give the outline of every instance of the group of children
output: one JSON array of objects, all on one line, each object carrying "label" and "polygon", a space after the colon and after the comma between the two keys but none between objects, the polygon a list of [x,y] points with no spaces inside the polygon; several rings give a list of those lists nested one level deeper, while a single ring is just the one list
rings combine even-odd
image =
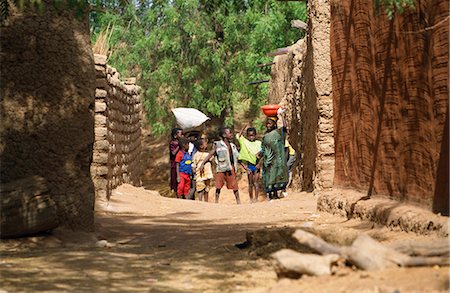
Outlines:
[{"label": "group of children", "polygon": [[[262,142],[256,139],[257,135],[256,129],[245,125],[236,137],[239,144],[239,149],[233,142],[234,137],[231,129],[226,127],[219,130],[220,140],[214,141],[212,148],[208,153],[208,140],[203,136],[197,137],[191,136],[191,140],[184,137],[183,132],[180,128],[173,128],[172,133],[172,138],[169,145],[171,165],[171,189],[176,192],[178,198],[188,199],[195,199],[195,192],[200,200],[208,201],[208,197],[211,180],[215,178],[215,203],[219,201],[221,189],[226,184],[227,188],[233,190],[237,204],[240,204],[240,198],[237,178],[238,164],[247,172],[248,186],[250,202],[257,202],[259,191],[259,183],[262,166],[268,167],[268,162],[277,154],[270,149],[270,144],[263,148]],[[285,146],[283,141],[283,149],[289,150],[289,161],[283,153],[277,160],[283,160],[287,171],[287,164],[291,165],[295,159],[295,152],[289,144]],[[264,186],[264,181],[270,180],[270,178],[263,179],[263,187],[269,199],[279,198],[272,195],[273,185]],[[283,182],[278,190],[282,191],[283,196],[287,195],[285,191],[288,181],[282,178]],[[212,170],[212,161],[213,157],[215,162],[215,176]],[[266,168],[269,176],[271,168]],[[266,165],[262,165],[264,161],[266,155]],[[246,136],[242,135],[246,129]]]},{"label": "group of children", "polygon": [[212,167],[210,162],[207,163],[201,173],[197,167],[204,159],[208,155],[207,148],[207,139],[203,137],[190,136],[191,139],[185,138],[182,129],[178,128],[173,128],[171,135],[171,140],[169,144],[171,169],[171,177],[170,182],[171,190],[177,192],[177,197],[185,199],[195,199],[195,192],[197,192],[199,199],[202,200],[208,201],[209,188],[211,180],[213,177]]}]

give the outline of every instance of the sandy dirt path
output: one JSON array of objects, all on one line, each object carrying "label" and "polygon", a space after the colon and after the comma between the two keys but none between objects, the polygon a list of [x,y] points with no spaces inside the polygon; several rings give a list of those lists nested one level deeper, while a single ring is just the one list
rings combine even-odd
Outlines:
[{"label": "sandy dirt path", "polygon": [[[245,241],[247,232],[261,229],[272,230],[278,227],[315,227],[329,234],[328,239],[344,242],[360,233],[367,233],[379,240],[385,242],[401,239],[431,239],[436,236],[421,236],[390,230],[367,223],[315,212],[315,198],[309,193],[291,193],[287,198],[272,202],[247,203],[247,195],[242,194],[244,204],[237,206],[231,192],[224,192],[219,204],[161,197],[158,193],[126,185],[115,190],[109,205],[98,206],[96,218],[96,235],[79,233],[75,234],[65,231],[56,231],[51,235],[31,237],[26,239],[2,241],[0,269],[1,279],[0,292],[403,292],[447,292],[449,287],[448,280],[448,268],[434,267],[430,268],[396,269],[377,272],[362,272],[351,269],[329,277],[304,277],[299,280],[278,279],[265,253],[256,253],[250,249],[239,249],[234,245]],[[269,250],[277,245],[275,238],[263,250]]]}]

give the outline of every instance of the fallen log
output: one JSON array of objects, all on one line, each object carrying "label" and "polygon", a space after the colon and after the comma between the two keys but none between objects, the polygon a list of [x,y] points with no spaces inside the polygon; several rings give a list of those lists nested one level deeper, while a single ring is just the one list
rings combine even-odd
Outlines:
[{"label": "fallen log", "polygon": [[427,256],[425,257],[434,256],[448,256],[450,255],[449,251],[450,249],[449,245],[449,241],[448,237],[443,239],[437,239],[428,241],[408,240],[409,241],[401,240],[389,244],[389,247],[397,251],[407,254],[411,256]]},{"label": "fallen log", "polygon": [[408,267],[429,266],[436,266],[434,265],[443,266],[449,266],[449,261],[448,257],[410,257],[403,265],[404,267]]},{"label": "fallen log", "polygon": [[[311,233],[299,229],[294,232],[293,236],[300,244],[309,248],[318,253],[325,255],[336,254],[345,259],[359,268],[366,270],[376,270],[402,266],[403,267],[441,265],[439,266],[449,265],[449,261],[447,257],[432,257],[412,256],[382,244],[369,236],[364,234],[357,237],[353,242],[351,246],[341,246],[330,244]],[[426,251],[425,244],[422,244],[422,253],[430,255],[437,253],[432,251],[433,249]],[[438,244],[433,248],[438,247],[438,251],[444,255],[446,251],[443,247],[443,242]],[[413,251],[417,254],[417,249]],[[399,246],[399,243],[394,246]]]},{"label": "fallen log", "polygon": [[298,278],[305,274],[317,276],[324,275],[331,275],[331,265],[339,260],[339,256],[335,254],[330,254],[323,256],[312,254],[302,254],[290,249],[282,249],[272,254],[273,263],[276,272],[279,277]]},{"label": "fallen log", "polygon": [[430,257],[412,256],[399,252],[380,243],[367,235],[360,235],[347,250],[345,247],[343,251],[348,258],[348,260],[360,268],[366,270],[373,270],[382,269],[399,266],[404,267],[429,266],[439,265],[440,266],[449,266],[449,261],[447,257]]},{"label": "fallen log", "polygon": [[342,256],[358,267],[365,270],[375,270],[388,268],[401,266],[409,260],[410,256],[398,252],[383,245],[369,236],[364,234],[357,237],[350,247],[344,247],[342,250]]},{"label": "fallen log", "polygon": [[295,239],[301,244],[308,247],[317,252],[323,255],[330,254],[342,254],[341,247],[327,243],[327,242],[315,235],[311,233],[299,229],[294,232],[293,237]]}]

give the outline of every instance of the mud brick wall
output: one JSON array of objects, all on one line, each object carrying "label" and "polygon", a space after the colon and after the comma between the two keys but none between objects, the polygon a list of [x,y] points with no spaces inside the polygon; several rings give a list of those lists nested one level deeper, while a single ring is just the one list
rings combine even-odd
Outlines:
[{"label": "mud brick wall", "polygon": [[297,152],[299,158],[293,168],[293,179],[292,186],[301,190],[318,191],[331,189],[333,185],[334,171],[333,101],[331,75],[330,38],[330,4],[328,0],[308,1],[308,21],[307,36],[290,47],[288,55],[278,56],[274,59],[275,63],[272,67],[269,97],[270,102],[286,104],[289,110],[287,114],[289,139],[291,144]]},{"label": "mud brick wall", "polygon": [[312,106],[316,106],[317,110],[317,114],[310,110],[310,116],[305,118],[314,121],[317,119],[317,128],[315,138],[315,149],[309,150],[312,154],[316,149],[315,166],[313,171],[314,185],[314,190],[318,191],[331,189],[333,185],[334,171],[335,165],[333,115],[332,74],[331,66],[330,43],[330,0],[313,0],[308,2],[308,14],[309,18],[308,29],[308,34],[310,38],[307,43],[307,51],[311,56],[312,69],[314,77],[312,84],[307,83],[306,95]]},{"label": "mud brick wall", "polygon": [[315,146],[315,138],[317,127],[317,119],[311,119],[310,115],[317,115],[317,106],[310,104],[311,100],[306,98],[311,95],[306,95],[307,85],[313,83],[312,62],[311,54],[308,55],[306,49],[306,38],[300,40],[295,44],[289,47],[289,52],[288,54],[275,57],[271,72],[271,77],[269,95],[269,103],[279,103],[285,105],[288,109],[286,117],[288,128],[288,140],[297,153],[297,160],[293,167],[293,180],[291,186],[296,189],[313,191],[313,179],[316,153]]},{"label": "mud brick wall", "polygon": [[356,189],[371,194],[385,195],[397,200],[408,201],[448,214],[448,160],[449,39],[449,1],[415,1],[416,7],[414,11],[396,14],[392,21],[383,14],[375,15],[372,1],[366,0],[331,1],[331,31],[335,137],[336,149],[336,161],[335,184]]},{"label": "mud brick wall", "polygon": [[44,0],[42,13],[27,9],[20,13],[12,11],[6,22],[0,28],[0,125],[0,188],[22,179],[37,176],[45,180],[48,188],[48,195],[55,204],[59,224],[75,230],[94,230],[94,189],[90,173],[93,140],[95,79],[94,58],[90,44],[88,15],[78,16],[70,9],[56,9],[50,1]]},{"label": "mud brick wall", "polygon": [[122,82],[116,69],[106,64],[106,56],[95,54],[95,61],[97,84],[95,106],[95,139],[91,172],[95,187],[97,200],[108,200],[113,189],[124,183],[141,186],[140,176],[142,172],[141,159],[141,127],[142,107],[139,94],[141,89],[135,84],[135,78],[129,78]]}]

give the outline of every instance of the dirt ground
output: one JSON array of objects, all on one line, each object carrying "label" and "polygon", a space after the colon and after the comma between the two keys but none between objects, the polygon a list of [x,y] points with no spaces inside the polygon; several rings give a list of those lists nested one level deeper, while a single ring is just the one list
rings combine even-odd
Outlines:
[{"label": "dirt ground", "polygon": [[[50,234],[12,240],[5,240],[0,243],[1,254],[0,267],[0,293],[9,292],[375,292],[449,292],[449,271],[447,267],[401,268],[370,272],[360,271],[350,267],[343,268],[331,276],[313,277],[304,276],[298,280],[278,279],[268,255],[283,245],[281,240],[273,239],[260,247],[240,249],[235,245],[245,242],[247,233],[263,229],[270,231],[291,228],[316,229],[325,240],[346,245],[361,233],[367,233],[379,241],[388,244],[394,241],[437,240],[437,235],[419,235],[392,230],[367,222],[352,220],[316,211],[316,199],[312,194],[289,190],[289,197],[267,203],[262,196],[258,203],[250,205],[244,179],[240,183],[242,204],[236,206],[233,193],[224,189],[219,204],[170,198],[145,188],[123,185],[114,191],[110,202],[96,205],[96,233],[75,233],[59,229]],[[154,174],[153,178],[144,182],[145,187],[160,190],[164,195],[166,180],[160,169],[165,166],[164,159],[155,155],[153,166],[146,174]],[[212,200],[214,190],[209,194]]]},{"label": "dirt ground", "polygon": [[2,255],[0,270],[2,279],[1,292],[397,292],[447,292],[449,287],[448,280],[448,268],[401,268],[375,272],[365,272],[349,269],[336,275],[325,277],[303,277],[298,280],[278,279],[269,259],[263,253],[261,257],[250,249],[239,249],[234,245],[245,241],[247,232],[265,228],[269,230],[278,227],[315,227],[329,234],[327,238],[336,242],[345,242],[359,233],[368,233],[380,241],[387,242],[402,239],[432,239],[437,236],[422,236],[376,227],[372,224],[315,212],[315,199],[311,194],[291,192],[288,197],[274,202],[245,203],[236,206],[231,192],[224,192],[221,203],[217,204],[162,197],[156,192],[125,185],[115,190],[110,204],[99,207],[96,220],[97,226],[96,236],[99,242],[90,234],[72,234],[66,231],[57,231],[53,234],[33,237],[25,239],[2,241]]}]

